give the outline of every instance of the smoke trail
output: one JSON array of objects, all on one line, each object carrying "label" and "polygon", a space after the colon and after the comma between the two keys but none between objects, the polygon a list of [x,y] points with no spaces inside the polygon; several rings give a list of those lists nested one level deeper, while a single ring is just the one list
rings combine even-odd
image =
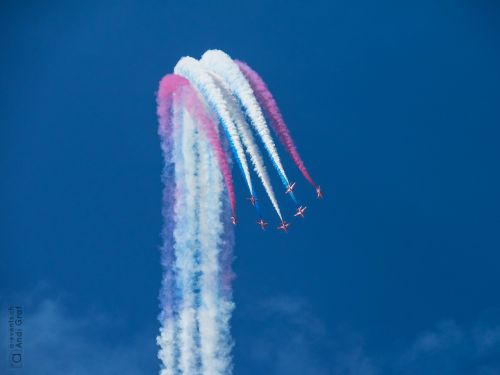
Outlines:
[{"label": "smoke trail", "polygon": [[283,167],[261,110],[253,94],[252,89],[246,79],[232,59],[225,53],[219,50],[208,50],[203,55],[200,61],[205,67],[223,77],[233,94],[239,99],[247,114],[252,124],[261,138],[264,145],[285,187],[289,187],[289,182]]},{"label": "smoke trail", "polygon": [[198,190],[196,175],[198,167],[197,158],[198,153],[195,147],[194,139],[195,125],[189,113],[183,108],[178,119],[182,126],[178,150],[175,144],[173,150],[179,152],[176,156],[176,182],[180,188],[177,192],[180,204],[175,206],[175,214],[178,220],[174,230],[175,246],[175,258],[174,269],[177,275],[177,283],[176,288],[181,298],[179,302],[178,317],[179,370],[183,374],[195,374],[198,365],[196,355],[198,351],[196,343],[197,326],[196,321],[195,278],[198,271],[198,266],[195,260],[198,243],[197,239],[198,229],[197,210]]},{"label": "smoke trail", "polygon": [[223,191],[220,173],[205,142],[201,138],[199,142],[200,152],[200,171],[199,175],[200,185],[206,187],[200,191],[200,212],[205,212],[200,217],[200,305],[198,313],[202,373],[209,375],[221,375],[230,373],[231,361],[229,356],[231,345],[228,322],[232,309],[232,302],[229,311],[225,306],[224,300],[221,296],[219,254],[220,256],[220,234],[224,228],[220,219],[223,207],[223,202],[215,197],[220,197]]},{"label": "smoke trail", "polygon": [[308,172],[299,154],[277,104],[272,94],[263,80],[252,68],[242,61],[235,60],[235,62],[238,66],[249,82],[254,92],[259,103],[265,110],[271,121],[271,126],[275,133],[290,155],[292,159],[305,178],[316,188],[317,186]]},{"label": "smoke trail", "polygon": [[251,131],[238,104],[225,85],[221,78],[217,77],[214,73],[211,73],[212,77],[222,93],[233,120],[236,125],[244,145],[249,155],[255,171],[260,179],[269,198],[280,220],[283,220],[281,212],[273,191],[266,169],[258,148]]},{"label": "smoke trail", "polygon": [[[234,259],[233,250],[235,241],[234,234],[234,226],[227,220],[221,220],[224,226],[223,231],[224,235],[220,237],[220,241],[219,243],[220,249],[219,260],[221,273],[220,271],[221,292],[222,298],[228,301],[232,301],[232,282],[235,278],[235,275],[232,269],[232,263]],[[230,209],[227,201],[223,201],[223,213]],[[227,144],[225,148],[229,148]],[[231,160],[228,161],[231,165]]]},{"label": "smoke trail", "polygon": [[209,74],[203,69],[198,61],[190,57],[182,57],[174,68],[174,72],[188,79],[202,94],[213,109],[218,115],[229,139],[234,155],[245,179],[251,195],[254,195],[252,184],[247,161],[237,130],[232,120],[229,112],[220,91],[213,81]]},{"label": "smoke trail", "polygon": [[[158,112],[161,108],[162,113],[168,113],[170,109],[173,94],[182,96],[186,108],[197,121],[197,123],[205,134],[215,152],[218,164],[223,174],[231,204],[233,217],[235,214],[235,201],[233,181],[227,158],[223,149],[217,130],[217,124],[207,112],[197,93],[191,86],[188,80],[183,77],[173,74],[168,74],[161,80],[158,95]],[[168,137],[168,133],[165,133],[164,137]]]},{"label": "smoke trail", "polygon": [[160,333],[156,340],[160,348],[158,356],[164,365],[160,375],[174,375],[176,366],[177,348],[175,338],[174,303],[174,276],[173,267],[174,257],[173,250],[174,244],[173,233],[173,229],[176,224],[174,214],[174,207],[177,201],[175,197],[176,186],[175,181],[175,168],[172,149],[173,149],[172,134],[173,130],[172,117],[172,96],[160,90],[157,97],[157,112],[159,119],[159,127],[158,131],[161,141],[161,147],[164,159],[164,170],[162,176],[164,187],[162,200],[163,204],[162,212],[162,216],[169,219],[164,221],[164,226],[162,232],[163,243],[161,248],[162,260],[162,264],[164,271],[160,295],[161,311],[159,318],[161,324]]},{"label": "smoke trail", "polygon": [[230,168],[217,131],[217,126],[213,119],[206,113],[203,103],[199,100],[198,95],[186,80],[187,84],[184,89],[186,91],[185,104],[188,110],[198,121],[207,139],[214,150],[219,167],[223,175],[229,195],[233,216],[235,216],[235,203],[234,188]]},{"label": "smoke trail", "polygon": [[213,204],[213,193],[219,187],[213,185],[219,181],[211,181],[210,176],[211,172],[209,162],[209,156],[201,141],[200,144],[200,185],[206,186],[200,194],[200,212],[205,212],[200,217],[200,268],[201,272],[200,281],[200,305],[198,314],[198,318],[200,334],[200,345],[202,372],[204,374],[213,374],[217,373],[217,361],[216,356],[218,336],[218,332],[216,320],[218,313],[216,284],[217,270],[217,258],[213,256],[216,251],[217,239],[214,235],[218,230],[221,223],[217,220],[220,213],[220,203]]}]

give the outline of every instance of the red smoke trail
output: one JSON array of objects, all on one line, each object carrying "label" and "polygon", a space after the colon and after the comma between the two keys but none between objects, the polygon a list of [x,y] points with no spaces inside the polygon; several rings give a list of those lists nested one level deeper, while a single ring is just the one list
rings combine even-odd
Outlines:
[{"label": "red smoke trail", "polygon": [[239,60],[235,60],[236,63],[249,82],[259,103],[266,111],[271,121],[271,126],[290,155],[292,159],[305,178],[316,188],[317,186],[309,174],[298,152],[291,136],[288,128],[285,123],[280,111],[274,98],[262,78],[251,68],[245,63]]},{"label": "red smoke trail", "polygon": [[158,114],[160,118],[160,131],[167,135],[171,133],[169,115],[172,103],[172,99],[178,99],[177,96],[182,95],[182,102],[191,115],[196,119],[214,151],[219,167],[222,172],[228,193],[232,210],[233,217],[235,217],[235,199],[233,182],[230,168],[222,145],[217,132],[217,124],[207,112],[203,103],[195,90],[186,78],[173,74],[168,74],[161,80],[159,90],[157,95],[158,101]]}]

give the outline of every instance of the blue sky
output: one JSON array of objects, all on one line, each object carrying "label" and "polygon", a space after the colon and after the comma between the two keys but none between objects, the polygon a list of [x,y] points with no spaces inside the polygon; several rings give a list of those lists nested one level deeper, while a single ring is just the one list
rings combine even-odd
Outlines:
[{"label": "blue sky", "polygon": [[[128,0],[80,3],[3,1],[0,7],[0,100],[0,171],[3,179],[0,185],[0,289],[3,323],[7,303],[25,304],[27,345],[25,374],[155,374],[158,366],[155,347],[160,279],[159,248],[162,161],[156,129],[154,94],[159,80],[184,55],[200,56],[207,48],[219,48],[253,66],[264,78],[275,95],[310,172],[325,190],[325,201],[318,202],[289,159],[283,161],[297,185],[298,196],[309,204],[309,216],[286,236],[257,230],[251,208],[244,203],[245,189],[237,173],[235,177],[241,224],[236,229],[233,333],[235,374],[493,374],[500,372],[500,241],[499,112],[500,87],[499,6],[491,1],[322,1],[184,2]],[[50,346],[44,340],[43,327],[50,327]],[[271,220],[272,208],[263,206]]]}]

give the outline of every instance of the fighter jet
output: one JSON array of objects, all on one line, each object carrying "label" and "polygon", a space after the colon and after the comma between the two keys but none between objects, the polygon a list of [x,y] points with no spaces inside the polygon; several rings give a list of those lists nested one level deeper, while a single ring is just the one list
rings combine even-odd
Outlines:
[{"label": "fighter jet", "polygon": [[256,201],[259,199],[255,198],[252,194],[252,196],[245,199],[249,200],[253,207],[254,205],[255,207]]},{"label": "fighter jet", "polygon": [[257,224],[262,228],[260,229],[265,230],[265,227],[269,224],[266,222],[261,218],[258,222],[257,220]]},{"label": "fighter jet", "polygon": [[236,223],[236,218],[233,216],[231,216],[231,221],[233,225],[236,225],[237,221]]},{"label": "fighter jet", "polygon": [[307,207],[308,206],[299,206],[297,209],[295,214],[293,215],[296,216],[301,216],[299,217],[304,218],[304,212],[306,211]]},{"label": "fighter jet", "polygon": [[290,225],[290,223],[286,223],[285,221],[282,221],[280,225],[280,226],[277,227],[278,230],[282,230],[286,233],[288,233],[288,228]]},{"label": "fighter jet", "polygon": [[316,189],[317,199],[321,199],[323,198],[323,194],[322,194],[320,186],[317,186]]},{"label": "fighter jet", "polygon": [[292,193],[295,187],[295,183],[296,184],[294,181],[293,183],[289,184],[285,192],[285,194],[287,194]]}]

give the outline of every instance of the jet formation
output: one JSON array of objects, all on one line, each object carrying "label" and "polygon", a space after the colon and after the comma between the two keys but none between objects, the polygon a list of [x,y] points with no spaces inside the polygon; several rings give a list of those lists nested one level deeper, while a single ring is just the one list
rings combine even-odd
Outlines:
[{"label": "jet formation", "polygon": [[[294,217],[299,217],[303,219],[305,216],[305,211],[307,210],[307,206],[299,205],[296,209],[295,214],[294,212]],[[282,220],[280,224],[276,229],[281,230],[285,233],[288,233],[288,229],[292,223],[287,223],[286,221]],[[260,219],[256,222],[259,227],[264,231],[269,224],[262,219],[264,218],[258,218]],[[295,187],[296,183],[292,181],[292,183],[288,185],[285,191],[285,194],[290,194],[294,192]],[[252,196],[246,198],[251,205],[255,207],[258,200],[254,195],[250,195]],[[320,186],[316,186],[315,189],[317,199],[323,199],[323,194]],[[237,222],[235,216],[231,216],[231,221],[234,226]]]}]

